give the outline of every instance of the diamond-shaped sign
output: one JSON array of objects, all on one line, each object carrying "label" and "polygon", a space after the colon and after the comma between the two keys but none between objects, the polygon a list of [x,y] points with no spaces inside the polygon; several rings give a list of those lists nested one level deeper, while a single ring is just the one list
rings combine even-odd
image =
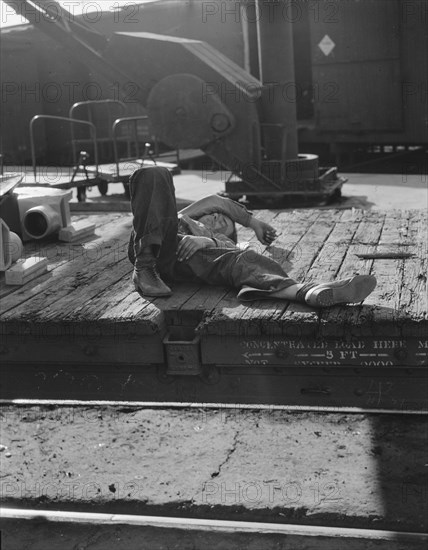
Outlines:
[{"label": "diamond-shaped sign", "polygon": [[331,38],[327,35],[325,35],[322,39],[318,45],[318,46],[324,54],[324,55],[328,56],[331,53],[335,46],[335,44]]}]

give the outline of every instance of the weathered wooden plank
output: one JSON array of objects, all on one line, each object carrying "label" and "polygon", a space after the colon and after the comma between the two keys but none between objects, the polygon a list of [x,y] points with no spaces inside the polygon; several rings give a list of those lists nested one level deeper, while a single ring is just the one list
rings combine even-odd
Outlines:
[{"label": "weathered wooden plank", "polygon": [[[385,213],[370,211],[372,212],[364,212],[364,216],[351,241],[343,261],[337,274],[337,279],[345,279],[350,277],[357,273],[365,274],[369,274],[374,260],[357,260],[353,251],[360,250],[363,245],[377,246],[380,238],[386,214]],[[353,331],[352,327],[357,326],[360,333],[364,326],[367,315],[361,315],[362,311],[371,310],[371,306],[363,305],[365,306],[339,307],[329,308],[320,312],[321,324],[320,326],[321,334],[326,337],[348,338],[352,335]],[[372,329],[368,329],[368,333]]]},{"label": "weathered wooden plank", "polygon": [[[116,294],[114,302],[115,289],[111,289],[112,284],[119,276],[118,284],[126,288],[122,278],[126,277],[129,293],[129,274],[130,266],[127,259],[123,259],[114,265],[108,265],[98,276],[97,285],[91,284],[77,288],[61,300],[54,302],[45,310],[38,315],[34,314],[28,320],[24,317],[21,322],[15,316],[0,325],[4,333],[2,340],[2,357],[5,362],[42,363],[47,369],[53,365],[59,367],[68,364],[79,365],[88,361],[96,365],[111,363],[118,365],[163,363],[164,357],[162,342],[166,330],[162,312],[147,301],[139,299],[140,311],[132,310],[132,315],[126,315],[127,300]],[[97,306],[103,306],[101,311],[95,306],[91,312],[89,305],[94,294],[99,300]],[[43,377],[48,373],[43,371]],[[109,295],[108,290],[114,293]]]},{"label": "weathered wooden plank", "polygon": [[170,311],[179,311],[189,299],[193,297],[195,293],[199,290],[200,284],[192,282],[178,282],[172,284],[173,293],[171,297],[164,297],[153,299],[153,303],[155,303],[159,308]]},{"label": "weathered wooden plank", "polygon": [[[111,234],[102,235],[106,228],[112,221],[117,219],[117,215],[112,216],[100,215],[85,217],[78,216],[76,219],[73,215],[73,220],[88,219],[91,223],[95,223],[98,229],[95,236],[78,243],[64,243],[52,238],[41,241],[30,241],[25,244],[24,253],[24,257],[33,256],[38,256],[47,258],[49,262],[50,271],[64,264],[69,264],[75,260],[79,255],[87,254],[89,256],[96,248],[101,239],[108,241],[112,240]],[[4,285],[4,275],[1,275],[0,296],[2,298],[7,295],[13,293],[18,305],[20,296],[26,297],[27,293],[31,295],[31,283],[20,290],[10,287]],[[44,279],[40,278],[34,284],[39,283]],[[4,303],[2,303],[2,312],[4,309]]]},{"label": "weathered wooden plank", "polygon": [[[117,328],[126,326],[127,333],[131,332],[135,334],[140,333],[145,333],[144,326],[146,326],[138,321],[144,320],[150,323],[150,318],[157,319],[156,324],[163,327],[163,320],[160,310],[156,307],[148,300],[141,298],[139,294],[134,290],[130,275],[131,265],[125,260],[116,265],[116,274],[112,279],[113,282],[106,287],[104,291],[93,297],[80,307],[78,311],[79,318],[105,325],[112,324]],[[119,279],[117,269],[119,266],[127,273]]]},{"label": "weathered wooden plank", "polygon": [[296,262],[294,262],[290,271],[290,275],[298,282],[304,281],[308,271],[315,260],[321,247],[327,242],[327,240],[334,229],[336,223],[342,214],[342,212],[330,211],[320,211],[315,224],[310,227],[302,237],[298,244],[299,248],[299,256]]},{"label": "weathered wooden plank", "polygon": [[[42,311],[35,310],[28,316],[27,301],[20,305],[21,315],[17,315],[17,310],[11,310],[2,318],[2,352],[4,361],[43,364],[49,367],[69,364],[79,365],[89,360],[96,365],[111,363],[118,365],[164,363],[162,340],[166,331],[162,312],[147,301],[141,299],[135,291],[130,302],[138,302],[138,309],[134,306],[129,314],[129,302],[117,293],[116,283],[129,295],[132,288],[129,277],[131,266],[123,251],[118,254],[105,242],[107,253],[87,265],[88,275],[77,280],[77,284],[73,284],[73,274],[70,285],[52,301],[46,300],[46,291],[38,296]],[[98,298],[97,304],[91,303],[93,298]],[[33,298],[32,307],[37,306]],[[48,376],[44,370],[41,375]]]},{"label": "weathered wooden plank", "polygon": [[56,264],[52,261],[50,273],[42,277],[32,285],[17,291],[9,295],[2,300],[3,319],[22,318],[30,319],[42,316],[41,311],[73,292],[84,284],[92,284],[97,281],[97,277],[99,269],[105,269],[122,259],[125,253],[131,220],[129,216],[115,216],[107,225],[97,230],[98,238],[78,245],[68,246],[67,251],[72,255],[68,259],[60,261]]},{"label": "weathered wooden plank", "polygon": [[380,211],[364,211],[361,223],[356,232],[352,241],[355,244],[378,245],[381,233],[387,213]]},{"label": "weathered wooden plank", "polygon": [[182,310],[192,310],[208,312],[218,305],[225,296],[230,292],[230,288],[225,286],[221,286],[201,285],[195,293],[183,303]]},{"label": "weathered wooden plank", "polygon": [[[333,218],[332,222],[334,225],[324,241],[320,243],[316,254],[309,265],[306,273],[303,279],[306,282],[321,282],[335,280],[343,262],[348,248],[349,242],[354,236],[362,220],[363,216],[362,211],[343,211],[339,217]],[[302,334],[304,325],[314,325],[314,319],[317,319],[318,323],[322,314],[322,310],[315,310],[302,304],[290,303],[286,313],[292,321],[302,327]],[[312,330],[313,337],[318,337],[319,326],[317,326],[316,331]]]},{"label": "weathered wooden plank", "polygon": [[[412,324],[413,328],[409,328],[408,334],[411,335],[415,328],[414,319],[406,313],[401,302],[401,296],[409,278],[406,274],[406,270],[411,266],[419,265],[416,272],[423,273],[417,259],[409,258],[393,260],[372,259],[368,260],[358,259],[356,255],[358,251],[370,249],[377,250],[382,248],[401,247],[403,242],[406,249],[417,252],[411,233],[413,224],[411,213],[394,213],[387,214],[381,227],[380,221],[381,213],[378,221],[372,219],[369,225],[370,237],[363,238],[367,231],[358,231],[361,235],[358,240],[354,238],[349,245],[349,249],[338,275],[339,278],[345,278],[357,273],[371,273],[376,275],[378,279],[378,287],[367,299],[362,306],[332,308],[322,313],[323,334],[351,335],[371,335],[375,338],[395,337],[397,341],[391,342],[391,346],[402,347],[401,339],[405,326]],[[379,236],[376,241],[375,228]],[[426,306],[420,309],[426,312]],[[420,295],[424,296],[422,287]],[[414,337],[418,336],[413,332]]]},{"label": "weathered wooden plank", "polygon": [[130,272],[129,262],[125,259],[118,261],[114,258],[114,254],[108,254],[103,258],[95,263],[91,272],[83,274],[80,270],[76,275],[78,280],[77,284],[70,287],[68,292],[63,294],[60,298],[46,305],[43,309],[37,316],[40,321],[43,322],[54,320],[67,320],[80,321],[82,317],[79,312],[81,307],[95,297],[104,294],[105,290],[121,279]]},{"label": "weathered wooden plank", "polygon": [[[22,258],[27,258],[33,256],[47,258],[50,264],[51,268],[71,260],[73,256],[73,252],[81,243],[88,243],[94,241],[92,236],[76,243],[71,244],[58,241],[56,237],[45,239],[41,241],[30,241],[25,244]],[[89,216],[73,216],[71,221],[76,222],[84,220],[91,224],[95,224],[100,229],[111,221],[104,215],[95,215]],[[18,297],[17,289],[11,286],[5,284],[5,277],[4,273],[0,273],[0,299],[14,292]],[[39,280],[26,285],[21,294],[25,294],[31,284],[35,284]]]},{"label": "weathered wooden plank", "polygon": [[[16,322],[16,318],[6,323],[2,322],[2,330],[6,333],[2,339],[3,360],[7,362],[32,362],[36,364],[63,366],[67,364],[79,365],[88,361],[96,365],[111,363],[118,365],[146,365],[152,363],[162,364],[164,360],[162,341],[166,331],[163,313],[147,301],[141,299],[136,292],[129,293],[129,274],[130,266],[127,259],[123,259],[116,264],[110,265],[98,274],[97,285],[81,286],[46,309],[37,318],[33,315],[30,322]],[[136,297],[139,303],[139,311],[134,307],[129,315],[129,300],[120,298],[112,287],[116,278],[134,303]],[[93,309],[89,307],[94,296],[99,299],[97,306],[103,306],[102,312],[92,303]],[[123,282],[125,276],[128,289]],[[43,377],[48,373],[43,371]]]},{"label": "weathered wooden plank", "polygon": [[350,243],[354,237],[357,230],[361,222],[363,215],[361,211],[356,211],[350,219],[348,211],[345,211],[345,215],[337,220],[333,229],[327,238],[325,242],[321,244],[317,255],[306,274],[305,281],[322,282],[335,280],[342,264]]},{"label": "weathered wooden plank", "polygon": [[[305,234],[299,243],[300,251],[300,255],[292,266],[290,274],[297,282],[305,282],[310,280],[307,275],[316,259],[320,250],[325,244],[333,231],[337,222],[344,213],[340,211],[322,211],[320,216],[317,221]],[[304,304],[300,304],[295,302],[290,302],[287,308],[280,319],[283,334],[290,333],[294,335],[315,337],[318,331],[319,319],[319,312]]]},{"label": "weathered wooden plank", "polygon": [[[386,323],[392,325],[396,324],[400,315],[400,297],[404,271],[404,259],[376,259],[372,261],[371,270],[371,274],[375,276],[377,280],[377,286],[372,294],[366,299],[365,304],[375,306],[372,310],[372,322],[377,324]],[[390,211],[386,217],[378,243],[379,247],[384,246],[398,245],[402,242],[407,241],[407,236],[409,225],[409,212],[403,211]]]},{"label": "weathered wooden plank", "polygon": [[[416,257],[404,260],[403,279],[400,296],[400,310],[403,316],[412,320],[412,325],[403,325],[403,330],[404,334],[425,336],[426,343],[426,322],[428,318],[427,289],[428,256],[427,253],[428,244],[427,225],[427,211],[414,211],[410,213],[410,222],[408,236],[409,240],[415,243],[414,248],[416,253]],[[427,357],[426,352],[428,347],[425,343],[421,345],[425,348],[420,350],[420,354],[425,353],[425,362]]]}]

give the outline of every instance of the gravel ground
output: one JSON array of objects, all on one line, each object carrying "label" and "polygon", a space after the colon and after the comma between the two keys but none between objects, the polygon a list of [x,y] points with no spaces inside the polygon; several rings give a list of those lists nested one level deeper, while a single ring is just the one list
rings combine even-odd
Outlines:
[{"label": "gravel ground", "polygon": [[425,454],[428,436],[427,417],[316,413],[292,413],[277,411],[156,409],[99,407],[2,407],[1,427],[2,505],[47,509],[73,509],[111,512],[224,518],[417,531],[427,531],[427,467]]}]

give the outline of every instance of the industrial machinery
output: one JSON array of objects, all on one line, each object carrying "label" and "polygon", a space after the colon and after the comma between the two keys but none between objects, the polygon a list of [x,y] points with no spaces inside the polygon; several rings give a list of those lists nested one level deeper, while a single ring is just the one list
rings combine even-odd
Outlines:
[{"label": "industrial machinery", "polygon": [[151,132],[173,149],[199,148],[229,174],[225,187],[225,194],[235,200],[245,196],[249,200],[279,204],[282,199],[300,198],[324,201],[338,194],[345,180],[337,175],[337,168],[321,169],[316,155],[299,154],[297,143],[296,103],[287,100],[281,92],[289,84],[294,82],[293,46],[291,21],[284,18],[260,18],[257,27],[257,39],[259,55],[259,79],[255,77],[205,42],[189,39],[144,32],[115,32],[109,38],[83,22],[75,18],[56,2],[44,2],[40,0],[14,0],[9,3],[36,26],[63,45],[96,73],[111,82],[117,83],[120,99],[126,99],[132,86],[133,99],[146,108]]},{"label": "industrial machinery", "polygon": [[68,202],[71,197],[71,192],[57,189],[47,189],[43,187],[19,186],[23,178],[20,174],[9,173],[0,176],[0,271],[5,273],[5,285],[24,285],[30,280],[46,272],[48,264],[47,258],[39,255],[21,257],[23,250],[23,241],[40,240],[50,236],[56,236],[59,240],[71,243],[92,236],[96,226],[83,220],[76,222],[71,221],[70,210]]},{"label": "industrial machinery", "polygon": [[[17,183],[16,187],[0,195],[0,219],[7,225],[10,230],[18,235],[25,242],[32,240],[40,240],[52,235],[57,235],[61,241],[72,242],[78,239],[85,238],[93,234],[95,226],[84,221],[76,222],[71,221],[69,202],[71,198],[71,191],[35,186],[20,186]],[[17,180],[16,176],[10,175],[10,180]]]}]

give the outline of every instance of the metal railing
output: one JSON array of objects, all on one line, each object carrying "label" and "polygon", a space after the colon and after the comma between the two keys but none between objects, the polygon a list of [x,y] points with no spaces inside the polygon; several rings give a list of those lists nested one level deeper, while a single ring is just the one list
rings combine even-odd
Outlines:
[{"label": "metal railing", "polygon": [[[35,140],[34,131],[35,123],[39,120],[43,119],[48,120],[53,120],[65,122],[72,125],[75,124],[81,124],[89,127],[94,148],[94,158],[96,170],[96,176],[98,176],[98,154],[96,136],[96,128],[94,124],[90,122],[65,117],[50,115],[35,115],[30,122],[30,140],[32,163],[33,173],[36,182],[37,180],[37,170]],[[73,164],[78,163],[78,158],[72,131],[71,134],[72,151],[73,155]]]},{"label": "metal railing", "polygon": [[[83,107],[89,107],[88,112],[90,118],[92,118],[92,113],[90,108],[98,106],[106,106],[106,107],[114,105],[118,106],[125,113],[127,109],[125,103],[119,100],[111,99],[107,99],[103,100],[89,100],[85,101],[77,102],[72,105],[69,110],[69,118],[75,118],[75,112],[79,109]],[[93,120],[88,121],[95,124]]]},{"label": "metal railing", "polygon": [[[148,121],[148,115],[141,115],[139,116],[125,117],[119,118],[115,120],[112,126],[113,147],[114,157],[114,161],[116,165],[117,175],[118,177],[120,174],[120,159],[118,151],[118,140],[117,131],[120,126],[126,123],[133,123],[134,132],[132,132],[135,149],[135,153],[134,158],[140,157],[139,152],[139,147],[140,141],[138,138],[138,123],[142,121]],[[141,159],[144,163],[144,159],[147,153],[148,145],[145,139],[144,146],[144,151],[142,152]],[[131,160],[131,158],[121,159],[124,160]]]},{"label": "metal railing", "polygon": [[[116,119],[118,114],[122,114],[126,113],[127,107],[122,101],[114,99],[107,99],[103,100],[89,100],[77,102],[72,105],[69,110],[69,117],[78,120],[83,120],[93,123],[98,130],[97,139],[97,144],[99,147],[99,154],[102,154],[102,142],[106,139],[112,143],[113,141],[113,131],[112,124]],[[100,127],[102,123],[97,118],[96,109],[100,107],[105,107],[106,115],[102,117],[104,124],[107,117],[107,124],[105,124],[104,131]],[[77,141],[72,127],[72,137],[73,143],[79,142]],[[112,108],[117,106],[119,112],[114,113]],[[84,108],[86,109],[86,113],[78,113]]]}]

